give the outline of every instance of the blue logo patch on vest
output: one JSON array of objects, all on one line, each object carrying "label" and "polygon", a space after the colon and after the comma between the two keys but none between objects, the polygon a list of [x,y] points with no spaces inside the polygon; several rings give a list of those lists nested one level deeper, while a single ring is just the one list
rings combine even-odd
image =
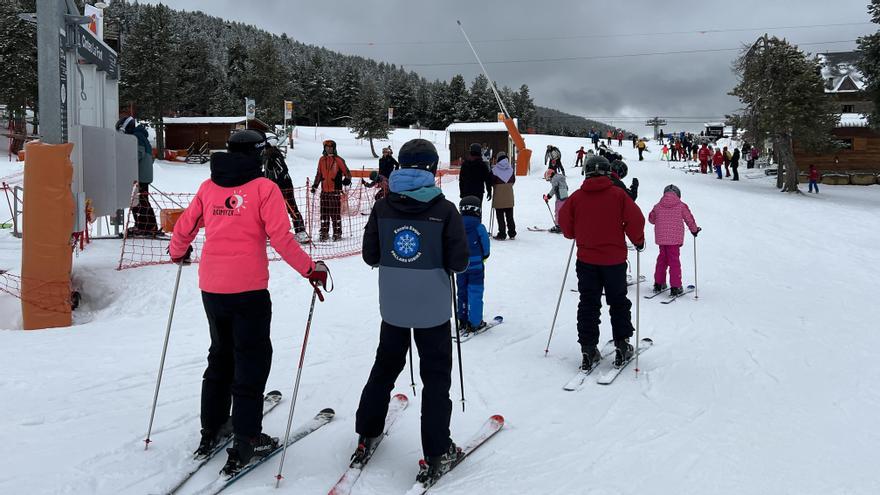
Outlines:
[{"label": "blue logo patch on vest", "polygon": [[394,234],[392,254],[397,261],[405,263],[410,263],[416,261],[421,255],[421,231],[411,226],[407,225],[396,228]]}]

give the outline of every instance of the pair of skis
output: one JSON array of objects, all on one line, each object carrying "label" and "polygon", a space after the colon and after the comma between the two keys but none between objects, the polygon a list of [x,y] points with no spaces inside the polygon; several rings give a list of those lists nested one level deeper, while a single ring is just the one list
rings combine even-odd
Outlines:
[{"label": "pair of skis", "polygon": [[[403,394],[396,394],[391,400],[385,422],[385,428],[382,434],[367,452],[356,461],[352,462],[334,486],[330,490],[328,495],[348,495],[357,481],[383,439],[389,434],[389,430],[408,404],[408,398]],[[462,449],[462,454],[457,461],[445,474],[449,472],[502,428],[504,424],[504,418],[499,415],[492,415],[475,435],[471,437]],[[421,495],[427,492],[440,478],[436,478],[425,484],[416,482],[406,495]]]},{"label": "pair of skis", "polygon": [[[677,299],[687,294],[694,292],[696,288],[694,285],[688,285],[682,293],[675,295],[670,296],[665,300],[661,301],[661,304],[669,304],[673,302]],[[661,295],[667,293],[672,289],[667,288],[662,291],[647,295],[643,296],[646,299],[652,299]]]},{"label": "pair of skis", "polygon": [[[615,351],[613,341],[608,341],[600,352],[602,359],[591,370],[579,370],[576,375],[563,386],[563,389],[567,391],[575,391],[581,389],[587,377],[602,366],[603,362],[613,361]],[[600,374],[595,383],[602,385],[610,385],[633,360],[634,362],[635,357],[646,351],[653,345],[653,341],[649,338],[643,338],[639,343],[637,349],[635,349],[632,357],[624,362],[619,366],[612,365],[610,369],[607,369]]]},{"label": "pair of skis", "polygon": [[[628,287],[632,286],[636,284],[636,280],[630,275],[627,275],[627,285]],[[646,279],[645,275],[640,275],[638,279],[638,283],[643,283]],[[573,292],[577,293],[580,291],[576,288],[570,289],[570,291]],[[601,294],[604,295],[604,292]]]},{"label": "pair of skis", "polygon": [[[248,473],[252,471],[281,451],[284,445],[282,442],[277,448],[267,455],[251,462],[232,476],[219,475],[218,479],[198,490],[198,495],[214,495],[220,493]],[[192,460],[194,464],[191,469],[180,478],[166,493],[170,495],[177,493],[197,472],[219,453],[223,452],[233,439],[231,434],[224,439],[218,442],[214,449],[208,454],[203,456],[194,456]],[[322,409],[318,414],[303,425],[292,432],[285,442],[289,446],[301,440],[331,421],[336,413],[331,409]],[[265,394],[263,412],[264,416],[273,410],[282,400],[282,395],[280,391],[275,390]]]},{"label": "pair of skis", "polygon": [[[466,342],[477,335],[479,335],[500,324],[503,323],[503,316],[495,316],[491,321],[487,322],[486,326],[474,331],[461,332],[460,339],[460,343]],[[453,340],[455,340],[456,336],[452,336]]]}]

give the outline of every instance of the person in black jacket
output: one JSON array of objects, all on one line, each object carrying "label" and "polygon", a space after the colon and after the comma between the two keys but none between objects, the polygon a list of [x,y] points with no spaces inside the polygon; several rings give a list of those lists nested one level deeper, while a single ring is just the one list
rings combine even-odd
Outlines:
[{"label": "person in black jacket", "polygon": [[[420,359],[420,375],[424,384],[421,409],[421,434],[425,465],[421,468],[416,480],[423,482],[436,478],[448,471],[462,453],[451,440],[449,428],[452,406],[449,394],[452,377],[452,342],[450,338],[452,309],[452,274],[465,271],[469,263],[469,249],[462,217],[453,204],[445,198],[434,182],[439,157],[434,146],[427,140],[413,139],[400,148],[400,169],[391,176],[389,196],[374,205],[364,232],[362,255],[368,265],[379,268],[379,302],[382,321],[376,358],[361,397],[356,416],[357,448],[352,457],[352,466],[361,463],[383,433],[391,393],[398,375],[403,370],[413,334]],[[475,158],[483,165],[480,155]]]},{"label": "person in black jacket", "polygon": [[399,168],[398,162],[394,159],[391,147],[390,146],[382,149],[382,156],[379,160],[379,174],[385,177],[385,179],[389,179],[392,172]]},{"label": "person in black jacket", "polygon": [[299,210],[295,199],[292,181],[284,156],[278,148],[278,140],[274,137],[269,137],[266,141],[263,153],[263,158],[264,176],[277,184],[286,202],[288,213],[292,221],[296,238],[298,242],[302,244],[310,242],[310,236],[307,234],[302,216]]},{"label": "person in black jacket", "polygon": [[486,199],[491,200],[492,196],[492,177],[491,172],[482,158],[482,149],[481,145],[473,142],[470,146],[468,159],[462,162],[459,175],[460,197],[474,196],[478,197],[482,201],[485,190]]},{"label": "person in black jacket", "polygon": [[731,160],[730,165],[733,171],[733,181],[738,181],[739,177],[738,172],[739,162],[741,155],[739,148],[735,148]]}]

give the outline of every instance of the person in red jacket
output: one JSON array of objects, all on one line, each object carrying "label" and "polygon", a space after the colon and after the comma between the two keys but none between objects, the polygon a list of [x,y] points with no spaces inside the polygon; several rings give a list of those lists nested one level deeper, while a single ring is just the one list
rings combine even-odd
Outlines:
[{"label": "person in red jacket", "polygon": [[574,166],[575,167],[579,167],[583,165],[583,160],[586,153],[583,146],[581,146],[579,150],[576,151],[576,162]]},{"label": "person in red jacket", "polygon": [[622,147],[622,142],[625,136],[624,132],[621,130],[619,130],[617,134],[618,146],[621,147]]},{"label": "person in red jacket", "polygon": [[320,234],[319,241],[328,241],[331,220],[333,229],[333,240],[336,241],[342,238],[341,206],[343,191],[343,186],[351,185],[351,174],[344,160],[337,155],[337,149],[335,141],[327,140],[323,142],[324,148],[322,156],[319,160],[316,175],[311,190],[314,195],[319,185],[321,189],[320,200]]},{"label": "person in red jacket", "polygon": [[721,180],[723,176],[722,175],[722,166],[724,162],[724,157],[722,153],[721,148],[716,148],[715,152],[712,158],[712,163],[716,174],[718,179]]},{"label": "person in red jacket", "polygon": [[278,440],[262,433],[263,394],[271,366],[272,348],[270,339],[271,301],[267,288],[269,276],[266,248],[267,239],[286,262],[318,289],[324,287],[329,272],[322,261],[314,262],[302,249],[291,232],[285,201],[278,186],[263,176],[261,158],[265,137],[254,129],[233,133],[227,144],[229,153],[219,152],[211,154],[211,177],[202,183],[191,203],[176,222],[168,251],[173,262],[180,264],[190,263],[191,244],[201,228],[205,228],[205,239],[199,266],[199,285],[210,331],[211,341],[201,389],[201,441],[195,455],[206,456],[230,435],[230,405],[231,409],[231,430],[234,440],[224,472],[231,475],[249,463],[252,458],[266,455],[277,447]]},{"label": "person in red jacket", "polygon": [[633,356],[633,346],[628,342],[634,331],[631,319],[631,303],[627,296],[627,254],[626,237],[640,250],[644,250],[645,238],[644,232],[645,218],[637,205],[623,189],[615,186],[605,171],[598,169],[591,173],[578,190],[571,194],[559,213],[559,223],[564,237],[575,240],[577,247],[576,270],[580,295],[577,316],[578,340],[583,355],[582,370],[592,370],[601,358],[597,347],[600,335],[599,328],[603,290],[608,304],[616,350],[615,366],[622,366]]},{"label": "person in red jacket", "polygon": [[711,153],[706,143],[703,143],[700,148],[698,153],[698,157],[700,165],[700,172],[703,174],[707,174],[709,160],[711,159]]},{"label": "person in red jacket", "polygon": [[819,192],[818,185],[818,181],[820,177],[819,171],[816,169],[815,165],[810,165],[809,170],[809,192],[813,192],[815,188],[815,193],[818,194]]}]

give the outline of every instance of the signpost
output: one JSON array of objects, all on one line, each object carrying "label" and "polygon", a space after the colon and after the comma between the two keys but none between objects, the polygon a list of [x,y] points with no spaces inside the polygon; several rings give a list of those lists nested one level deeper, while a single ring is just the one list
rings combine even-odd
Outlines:
[{"label": "signpost", "polygon": [[390,126],[390,122],[393,118],[394,109],[393,107],[389,107],[388,110],[388,123]]},{"label": "signpost", "polygon": [[255,119],[255,100],[250,98],[245,97],[246,116],[246,120],[245,127],[247,130],[249,121]]}]

